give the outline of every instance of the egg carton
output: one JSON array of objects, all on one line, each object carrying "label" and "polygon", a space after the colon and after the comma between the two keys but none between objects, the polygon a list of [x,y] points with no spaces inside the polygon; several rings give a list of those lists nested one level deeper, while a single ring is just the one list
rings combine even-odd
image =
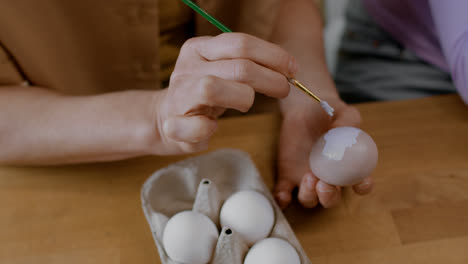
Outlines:
[{"label": "egg carton", "polygon": [[276,203],[271,193],[263,181],[257,169],[247,153],[232,149],[223,149],[175,163],[154,173],[143,185],[141,195],[143,210],[152,232],[153,237],[163,264],[181,264],[169,258],[163,246],[163,231],[169,219],[177,213],[188,210],[193,210],[207,215],[221,230],[211,264],[242,264],[245,256],[248,251],[248,246],[234,231],[225,227],[221,229],[219,225],[219,212],[224,201],[235,192],[246,190],[252,190],[262,193],[271,203],[275,212],[275,223],[269,237],[276,237],[288,241],[297,251],[301,260],[301,264],[311,264],[311,263],[278,205]]}]

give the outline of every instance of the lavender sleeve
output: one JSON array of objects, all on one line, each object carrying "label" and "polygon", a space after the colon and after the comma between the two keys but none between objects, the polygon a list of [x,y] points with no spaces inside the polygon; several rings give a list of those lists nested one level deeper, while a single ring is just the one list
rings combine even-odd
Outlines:
[{"label": "lavender sleeve", "polygon": [[453,80],[462,98],[467,105],[468,103],[468,14],[468,0],[429,0],[432,14],[444,53],[444,54],[449,65]]}]

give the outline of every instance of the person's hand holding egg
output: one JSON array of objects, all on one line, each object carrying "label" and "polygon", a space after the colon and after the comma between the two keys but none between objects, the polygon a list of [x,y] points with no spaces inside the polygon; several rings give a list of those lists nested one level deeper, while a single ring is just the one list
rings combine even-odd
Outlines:
[{"label": "person's hand holding egg", "polygon": [[[378,155],[375,144],[370,137],[365,137],[366,132],[349,129],[339,130],[337,134],[334,128],[351,127],[359,127],[362,120],[357,109],[344,103],[340,98],[336,97],[335,99],[325,98],[336,110],[334,118],[327,116],[317,104],[298,104],[300,108],[283,117],[283,121],[281,129],[278,157],[278,178],[274,193],[277,201],[281,208],[286,208],[293,199],[292,194],[294,188],[298,187],[298,200],[305,208],[312,208],[320,204],[326,208],[335,206],[340,203],[342,186],[352,186],[354,191],[358,194],[367,194],[372,190],[373,182],[370,173],[375,167]],[[329,131],[335,131],[325,139],[325,137]],[[353,178],[358,180],[345,181],[345,178]],[[291,104],[288,108],[295,108]],[[307,105],[307,110],[303,107]],[[347,142],[348,138],[352,142]]]}]

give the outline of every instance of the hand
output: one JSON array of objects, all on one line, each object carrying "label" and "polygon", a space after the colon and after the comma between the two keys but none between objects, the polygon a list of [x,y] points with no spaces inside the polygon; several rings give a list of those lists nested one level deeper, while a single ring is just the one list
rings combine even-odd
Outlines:
[{"label": "hand", "polygon": [[[346,104],[336,96],[330,99],[324,98],[331,106],[335,108],[335,116],[332,118],[326,115],[319,105],[315,101],[308,104],[302,102],[300,109],[290,109],[285,111],[281,129],[280,136],[278,159],[278,178],[275,189],[275,196],[280,206],[284,209],[289,205],[292,199],[292,192],[295,187],[299,187],[298,198],[299,202],[306,208],[312,208],[316,206],[320,203],[325,208],[336,206],[341,200],[341,187],[330,185],[318,179],[310,170],[308,161],[311,148],[318,138],[331,128],[343,126],[350,126],[359,127],[361,120],[360,114],[357,109]],[[366,194],[370,192],[373,184],[370,177],[353,187],[354,191],[359,194]]]},{"label": "hand", "polygon": [[255,91],[276,98],[283,98],[287,96],[290,88],[285,76],[294,76],[298,67],[295,59],[288,53],[278,46],[245,34],[235,33],[228,33],[213,37],[202,37],[194,38],[186,42],[182,48],[174,71],[171,77],[169,88],[165,90],[163,95],[156,98],[157,112],[156,120],[162,146],[157,147],[157,154],[179,154],[199,151],[206,148],[209,140],[217,128],[216,118],[220,116],[227,108],[235,109],[244,112],[248,111],[254,102]]}]

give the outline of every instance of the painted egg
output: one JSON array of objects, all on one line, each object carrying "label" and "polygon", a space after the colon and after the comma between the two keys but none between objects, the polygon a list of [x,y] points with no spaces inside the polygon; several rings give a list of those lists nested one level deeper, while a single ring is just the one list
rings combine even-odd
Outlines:
[{"label": "painted egg", "polygon": [[171,259],[180,263],[193,264],[205,264],[210,261],[218,239],[218,231],[216,226],[206,215],[191,211],[184,211],[173,216],[168,222],[165,228],[163,236],[163,243],[166,253]]},{"label": "painted egg", "polygon": [[350,127],[339,127],[330,130],[318,140],[311,150],[309,160],[310,168],[315,175],[324,182],[334,185],[341,186],[349,186],[361,182],[364,178],[368,177],[375,168],[378,160],[378,152],[376,144],[368,134],[358,128]]},{"label": "painted egg", "polygon": [[275,219],[273,207],[267,198],[263,195],[255,191],[242,191],[234,194],[226,200],[222,207],[220,214],[220,221],[222,226],[231,228],[240,235],[249,246],[267,237],[270,233],[274,224]]},{"label": "painted egg", "polygon": [[243,264],[301,264],[300,258],[295,248],[285,240],[277,238],[268,238],[259,242],[252,247],[247,254]]}]

